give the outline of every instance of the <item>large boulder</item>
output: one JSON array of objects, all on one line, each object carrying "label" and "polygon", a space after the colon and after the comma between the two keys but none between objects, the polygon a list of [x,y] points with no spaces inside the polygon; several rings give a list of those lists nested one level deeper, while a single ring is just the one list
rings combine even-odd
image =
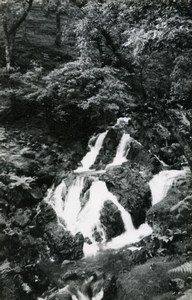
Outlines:
[{"label": "large boulder", "polygon": [[146,212],[151,205],[151,201],[150,190],[148,184],[148,177],[141,173],[136,169],[131,169],[128,164],[124,164],[126,165],[111,169],[105,174],[100,177],[106,182],[108,188],[113,194],[117,196],[118,200],[123,207],[128,210],[132,217],[133,222],[136,228],[140,225],[145,222]]},{"label": "large boulder", "polygon": [[120,211],[117,208],[111,201],[106,201],[100,215],[100,219],[101,223],[103,226],[106,234],[106,238],[108,241],[124,232],[124,225],[122,220]]},{"label": "large boulder", "polygon": [[55,212],[51,206],[44,202],[43,201],[40,207],[40,210],[35,219],[35,226],[32,230],[34,236],[38,236],[43,237],[46,243],[50,249],[50,255],[54,256],[56,260],[73,259],[80,259],[83,255],[83,248],[84,240],[83,235],[79,233],[73,236],[65,230],[62,224],[59,224]]},{"label": "large boulder", "polygon": [[159,160],[142,146],[140,143],[135,140],[132,140],[131,144],[130,142],[130,148],[128,152],[127,158],[131,164],[136,164],[137,166],[137,168],[143,168],[149,172],[151,171],[154,174],[159,172],[162,168],[162,166]]},{"label": "large boulder", "polygon": [[62,226],[58,226],[58,224],[54,224],[50,223],[49,226],[46,227],[44,235],[45,239],[47,243],[50,248],[51,253],[57,260],[62,261],[66,259],[79,259],[83,257],[83,250],[84,238],[82,234],[78,233],[74,236],[72,236],[69,232],[65,231],[63,227]]},{"label": "large boulder", "polygon": [[102,169],[104,169],[106,165],[112,162],[114,157],[115,157],[116,151],[120,141],[122,134],[122,130],[111,128],[108,132],[103,142],[102,147],[92,168],[95,168],[99,170]]}]

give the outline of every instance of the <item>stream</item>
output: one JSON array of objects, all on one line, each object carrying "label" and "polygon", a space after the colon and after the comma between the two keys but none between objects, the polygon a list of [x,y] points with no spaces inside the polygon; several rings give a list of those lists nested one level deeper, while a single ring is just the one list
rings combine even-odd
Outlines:
[{"label": "stream", "polygon": [[[53,207],[58,219],[58,226],[62,226],[64,230],[70,231],[72,235],[82,233],[85,239],[83,251],[85,260],[110,250],[119,250],[125,247],[131,250],[139,249],[134,245],[152,233],[152,228],[145,222],[136,229],[134,225],[130,214],[119,202],[117,198],[108,188],[106,182],[101,179],[99,175],[109,171],[111,168],[115,168],[127,162],[127,157],[133,138],[124,130],[122,130],[121,137],[114,156],[111,162],[104,166],[102,169],[96,170],[93,167],[107,137],[108,131],[103,132],[91,138],[88,145],[88,151],[80,162],[80,166],[74,171],[74,179],[70,184],[66,184],[66,180],[64,178],[59,185],[50,189],[47,194],[45,201]],[[187,169],[181,170],[168,170],[162,171],[153,177],[148,183],[151,191],[152,199],[152,205],[156,204],[165,198],[170,188],[181,178],[185,177]],[[102,210],[105,203],[110,201],[119,212],[124,226],[124,232],[114,237],[110,240],[107,240],[106,233],[107,228],[103,226],[100,219]],[[97,289],[94,285],[95,280],[91,277],[83,282],[80,288],[76,288],[75,291],[68,285],[57,292],[63,294],[69,294],[73,300],[86,300],[88,299],[99,300],[103,299],[103,294],[102,285],[98,284],[101,280],[97,280]],[[129,118],[120,118],[115,125],[117,127],[121,125],[129,123]],[[91,284],[93,293],[90,295],[86,290],[86,286]],[[89,180],[89,185],[87,188],[87,180]],[[47,300],[52,298],[43,298]]]}]

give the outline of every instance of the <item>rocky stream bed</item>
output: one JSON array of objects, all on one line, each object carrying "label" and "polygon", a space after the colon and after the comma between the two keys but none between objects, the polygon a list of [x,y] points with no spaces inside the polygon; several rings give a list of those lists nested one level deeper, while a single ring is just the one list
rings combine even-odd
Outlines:
[{"label": "rocky stream bed", "polygon": [[[84,236],[80,231],[73,234],[58,224],[58,217],[52,205],[45,201],[46,192],[51,186],[58,187],[64,179],[67,189],[79,175],[72,171],[81,166],[79,162],[87,152],[86,143],[81,141],[71,144],[50,135],[40,120],[35,120],[31,123],[19,124],[12,126],[8,123],[0,127],[0,163],[1,167],[0,184],[0,299],[4,300],[61,299],[69,299],[140,300],[164,300],[179,299],[186,300],[191,299],[190,289],[192,288],[191,269],[174,271],[174,268],[192,260],[191,224],[192,204],[192,195],[191,178],[188,171],[185,176],[173,181],[168,192],[163,200],[152,206],[152,197],[149,185],[150,180],[161,171],[175,169],[174,164],[164,165],[141,145],[135,141],[131,141],[125,162],[121,165],[107,168],[106,172],[85,174],[84,186],[81,195],[81,204],[83,208],[89,200],[91,184],[96,180],[105,182],[108,191],[117,197],[119,203],[131,216],[133,225],[136,229],[145,222],[149,223],[153,231],[151,235],[145,237],[132,245],[125,245],[121,248],[110,248],[103,250],[101,246],[96,255],[84,257],[84,245],[93,243],[88,236]],[[125,232],[125,225],[122,219],[120,211],[116,205],[110,201],[105,201],[99,219],[108,243]],[[97,171],[102,169],[111,162],[111,156],[115,156],[115,151],[120,141],[121,133],[128,129],[121,128],[108,128],[109,132],[104,141],[92,168]],[[100,244],[102,236],[96,228],[93,237],[94,241]],[[170,150],[167,155],[170,160]]]}]

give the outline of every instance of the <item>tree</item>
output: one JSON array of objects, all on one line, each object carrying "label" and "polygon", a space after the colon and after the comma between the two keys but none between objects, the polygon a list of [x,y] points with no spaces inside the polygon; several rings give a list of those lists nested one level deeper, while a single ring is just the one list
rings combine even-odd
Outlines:
[{"label": "tree", "polygon": [[5,0],[0,3],[0,14],[2,15],[3,29],[4,33],[5,49],[5,54],[6,68],[7,72],[10,72],[10,69],[12,65],[13,47],[14,49],[15,38],[18,30],[25,20],[27,16],[31,9],[33,2],[33,0],[27,0],[29,1],[21,0]]},{"label": "tree", "polygon": [[64,14],[66,14],[68,9],[69,9],[67,0],[43,0],[42,2],[42,6],[46,14],[47,18],[51,12],[55,14],[56,28],[56,33],[55,44],[57,47],[61,47],[62,41],[62,27],[61,16]]},{"label": "tree", "polygon": [[[192,143],[190,138],[191,128],[189,113],[191,94],[191,59],[189,54],[191,50],[192,42],[192,27],[190,17],[190,6],[188,7],[189,13],[187,15],[187,5],[184,12],[178,4],[173,1],[153,1],[147,0],[140,2],[120,0],[93,1],[90,0],[85,9],[85,17],[78,32],[82,60],[86,65],[88,61],[98,65],[115,67],[122,71],[123,76],[127,82],[128,92],[134,96],[135,104],[135,109],[131,103],[129,112],[138,123],[147,130],[144,130],[146,138],[150,130],[158,125],[167,128],[171,135],[180,145],[192,171]],[[189,67],[186,73],[184,65]],[[182,123],[183,118],[188,125]],[[129,98],[126,105],[129,107]],[[148,128],[144,126],[148,123]]]}]

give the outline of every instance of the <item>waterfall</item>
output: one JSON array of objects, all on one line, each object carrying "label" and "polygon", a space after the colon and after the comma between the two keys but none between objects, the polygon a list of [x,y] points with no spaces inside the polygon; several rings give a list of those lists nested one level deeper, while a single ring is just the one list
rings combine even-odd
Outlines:
[{"label": "waterfall", "polygon": [[89,170],[91,166],[95,163],[97,156],[98,155],[103,143],[104,139],[106,136],[108,132],[108,131],[103,132],[105,133],[98,134],[96,141],[94,146],[93,146],[89,144],[90,151],[85,155],[81,161],[81,166],[76,169],[75,172],[84,172]]},{"label": "waterfall", "polygon": [[124,133],[122,136],[116,152],[116,154],[114,158],[113,162],[108,165],[107,166],[106,168],[117,165],[121,165],[123,163],[127,161],[127,159],[126,157],[128,153],[129,149],[130,143],[132,140],[132,139],[129,134]]},{"label": "waterfall", "polygon": [[[53,207],[58,217],[59,221],[63,222],[59,224],[65,224],[65,229],[70,231],[74,236],[77,232],[81,232],[85,238],[89,238],[91,244],[84,243],[84,252],[85,256],[94,255],[101,249],[118,249],[129,244],[137,242],[143,237],[151,233],[151,232],[147,226],[147,230],[143,230],[143,227],[136,230],[133,225],[131,216],[118,201],[115,195],[112,194],[108,189],[105,182],[97,179],[93,181],[89,190],[89,198],[83,208],[81,202],[80,198],[85,182],[85,177],[77,176],[67,190],[66,184],[63,180],[54,191],[50,191],[46,201]],[[100,221],[101,210],[102,210],[106,201],[111,201],[116,206],[120,213],[124,224],[125,232],[119,236],[114,238],[110,242],[106,242],[105,232]],[[102,239],[101,243],[96,241],[94,235],[95,229]]]},{"label": "waterfall", "polygon": [[95,227],[102,236],[104,241],[105,241],[104,231],[103,230],[100,223],[100,213],[103,207],[105,201],[108,200],[108,194],[104,182],[98,180],[98,181],[93,182],[90,188],[89,200],[88,201],[80,213],[78,217],[77,224],[78,231],[83,232],[81,233],[85,236],[83,237],[89,237],[89,238],[93,243],[94,241],[93,234]]},{"label": "waterfall", "polygon": [[[89,242],[84,242],[84,256],[96,254],[100,249],[118,249],[124,246],[131,245],[139,241],[144,237],[152,233],[152,229],[147,223],[141,224],[139,228],[135,230],[131,216],[118,201],[116,196],[109,191],[104,181],[100,180],[98,175],[102,170],[90,172],[90,168],[95,162],[102,146],[108,131],[98,134],[95,138],[94,146],[92,137],[89,142],[89,151],[84,157],[81,162],[81,166],[76,169],[74,173],[78,173],[70,186],[67,186],[64,180],[55,188],[49,190],[45,201],[51,205],[57,214],[59,223],[72,233],[73,236],[80,231]],[[153,205],[164,199],[173,183],[186,175],[186,170],[171,170],[169,171],[163,171],[153,177],[149,184],[153,198],[152,203]],[[120,213],[125,228],[125,232],[109,241],[106,240],[106,233],[100,220],[101,212],[106,201],[111,201]],[[132,139],[128,133],[123,133],[116,151],[116,154],[111,164],[106,167],[106,169],[110,166],[120,165],[127,160],[126,157],[129,150],[130,143]],[[82,192],[86,183],[86,177],[92,176],[92,183],[84,196]],[[123,123],[128,123],[129,118],[119,118],[115,126],[121,125]],[[88,199],[82,199],[88,195]]]},{"label": "waterfall", "polygon": [[165,198],[170,188],[172,187],[173,183],[180,179],[185,177],[187,172],[187,169],[182,169],[184,170],[172,170],[162,171],[153,177],[149,184],[151,190],[152,198],[152,205],[154,205],[159,202]]},{"label": "waterfall", "polygon": [[[79,232],[81,232],[85,238],[88,238],[90,243],[84,243],[84,256],[96,254],[101,249],[119,249],[119,248],[139,241],[143,237],[151,233],[151,229],[147,224],[143,224],[137,231],[134,227],[131,216],[118,201],[115,195],[112,194],[108,189],[105,182],[101,180],[99,180],[98,175],[102,170],[90,172],[90,167],[94,164],[102,146],[108,131],[98,134],[94,139],[96,140],[93,146],[93,138],[90,139],[89,144],[89,151],[84,157],[81,162],[81,166],[77,168],[74,172],[79,173],[68,188],[64,180],[55,188],[50,189],[46,198],[45,201],[51,205],[55,211],[58,217],[58,221],[61,225],[65,224],[65,229],[70,231],[74,235]],[[124,224],[125,232],[119,236],[114,238],[109,242],[106,241],[106,234],[100,220],[101,212],[106,201],[111,201],[119,211]],[[126,158],[130,143],[132,139],[128,133],[123,133],[116,151],[116,154],[111,164],[107,166],[120,165],[127,160]],[[93,181],[86,194],[90,197],[87,199],[83,199],[82,191],[86,182],[85,177],[93,174]],[[115,126],[116,126],[128,123],[129,118],[119,118]]]},{"label": "waterfall", "polygon": [[48,190],[48,193],[44,201],[51,205],[56,213],[57,217],[62,219],[63,217],[64,202],[63,199],[66,193],[66,185],[64,181],[62,181],[55,189],[54,191],[54,188],[50,188],[52,189]]},{"label": "waterfall", "polygon": [[[77,230],[81,232],[84,236],[89,238],[93,243],[90,245],[85,244],[84,248],[84,252],[85,256],[96,254],[99,249],[118,249],[129,244],[136,243],[142,238],[152,233],[151,227],[147,224],[143,224],[136,230],[133,225],[131,216],[118,201],[115,195],[108,191],[107,187],[105,182],[99,180],[92,183],[90,190],[90,196],[89,200],[82,211],[80,212],[77,223]],[[119,236],[114,238],[109,242],[106,243],[105,235],[102,228],[100,221],[100,213],[104,205],[105,201],[111,201],[117,208],[120,211],[125,230],[126,231]],[[100,244],[94,241],[93,234],[96,227],[98,232],[102,233],[103,240]]]},{"label": "waterfall", "polygon": [[[151,235],[152,233],[152,228],[146,223],[142,224],[141,224],[139,228],[130,231],[126,231],[126,232],[121,234],[121,235],[114,238],[109,242],[107,244],[105,248],[106,249],[115,249],[117,250],[125,246],[133,244],[138,242],[145,237]],[[131,247],[130,248],[131,250]]]},{"label": "waterfall", "polygon": [[81,204],[80,197],[82,190],[84,186],[84,177],[79,177],[81,176],[77,177],[69,188],[68,192],[65,198],[65,203],[62,215],[62,217],[66,224],[66,229],[70,231],[73,235],[77,233],[78,232],[76,228],[77,226],[77,219],[81,209]]}]

